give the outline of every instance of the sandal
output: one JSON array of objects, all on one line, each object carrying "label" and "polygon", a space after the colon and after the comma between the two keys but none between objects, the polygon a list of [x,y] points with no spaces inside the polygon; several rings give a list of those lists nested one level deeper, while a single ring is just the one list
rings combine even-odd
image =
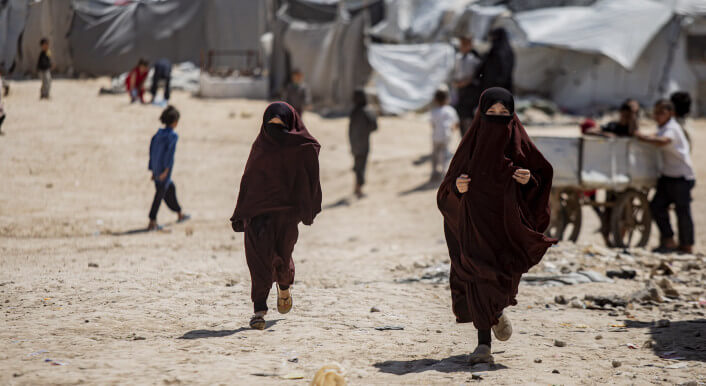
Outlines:
[{"label": "sandal", "polygon": [[511,336],[513,332],[513,329],[509,318],[503,313],[499,319],[498,323],[496,325],[492,326],[492,330],[496,338],[500,341],[507,341]]},{"label": "sandal", "polygon": [[286,314],[291,310],[293,305],[293,301],[291,293],[291,286],[289,289],[289,297],[282,297],[280,288],[278,283],[277,285],[278,296],[277,303],[277,309],[280,314]]},{"label": "sandal", "polygon": [[483,344],[479,344],[476,348],[473,353],[470,354],[469,359],[469,364],[472,365],[483,363],[494,364],[494,359],[492,355],[490,346]]},{"label": "sandal", "polygon": [[266,322],[264,318],[265,313],[262,313],[258,312],[253,315],[250,320],[249,324],[252,329],[263,330],[264,330],[266,326]]}]

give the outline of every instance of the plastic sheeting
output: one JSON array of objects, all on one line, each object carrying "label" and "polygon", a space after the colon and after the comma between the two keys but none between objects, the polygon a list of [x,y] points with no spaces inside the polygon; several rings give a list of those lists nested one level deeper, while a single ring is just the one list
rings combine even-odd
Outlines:
[{"label": "plastic sheeting", "polygon": [[271,74],[271,90],[274,95],[278,94],[286,84],[289,70],[297,68],[303,72],[305,81],[311,90],[314,107],[324,114],[337,114],[346,113],[352,106],[352,95],[356,87],[364,86],[370,75],[370,67],[367,62],[363,31],[369,22],[369,14],[362,12],[351,18],[339,17],[335,22],[321,23],[309,23],[290,17],[285,7],[278,14],[278,19],[275,24]]},{"label": "plastic sheeting", "polygon": [[673,15],[671,7],[660,3],[642,0],[602,0],[589,7],[557,7],[517,13],[514,17],[530,43],[553,46],[588,53],[600,53],[614,60],[628,70],[633,68],[645,49],[660,30],[669,22]]},{"label": "plastic sheeting", "polygon": [[27,20],[21,43],[20,55],[15,72],[30,73],[36,73],[37,59],[40,53],[39,40],[44,37],[50,39],[50,49],[53,63],[57,72],[65,73],[73,69],[73,64],[68,37],[71,27],[73,16],[72,0],[45,0],[43,1],[29,3]]},{"label": "plastic sheeting", "polygon": [[[648,46],[630,71],[611,59],[598,54],[591,54],[549,47],[528,46],[516,48],[517,63],[514,74],[514,82],[517,90],[547,96],[558,104],[561,108],[573,113],[590,113],[616,107],[627,98],[637,99],[643,106],[649,106],[657,99],[677,90],[688,91],[693,96],[697,95],[696,88],[698,82],[686,59],[686,38],[683,34],[677,38],[676,47],[670,35],[672,26],[679,27],[676,19],[661,30]],[[667,66],[668,57],[666,53],[671,49],[675,50],[671,66]]]},{"label": "plastic sheeting", "polygon": [[27,16],[27,0],[0,1],[0,69],[4,72],[9,70],[15,61],[18,50],[18,43],[24,29]]},{"label": "plastic sheeting", "polygon": [[371,28],[370,34],[386,43],[415,43],[432,42],[447,38],[454,24],[454,19],[462,13],[465,6],[473,1],[471,0],[408,0],[404,1],[386,0],[385,4],[386,10],[386,19]]},{"label": "plastic sheeting", "polygon": [[453,67],[455,54],[451,45],[443,43],[402,45],[370,44],[368,52],[368,59],[375,72],[374,82],[383,111],[387,113],[397,114],[407,111],[420,109],[430,103],[437,88],[446,82]]},{"label": "plastic sheeting", "polygon": [[199,63],[201,49],[204,45],[201,20],[203,20],[202,2],[189,0],[171,0],[162,2],[132,2],[121,5],[102,4],[91,1],[75,2],[75,16],[70,36],[70,43],[73,51],[74,65],[77,71],[92,74],[118,74],[135,66],[139,58],[155,59],[165,57],[174,62],[192,61]]},{"label": "plastic sheeting", "polygon": [[[236,0],[207,0],[205,14],[205,40],[209,49],[218,50],[230,50],[234,49],[260,52],[260,38],[266,31],[267,5],[268,1]],[[240,69],[246,68],[248,64],[245,57],[221,56],[214,58],[214,65]]]}]

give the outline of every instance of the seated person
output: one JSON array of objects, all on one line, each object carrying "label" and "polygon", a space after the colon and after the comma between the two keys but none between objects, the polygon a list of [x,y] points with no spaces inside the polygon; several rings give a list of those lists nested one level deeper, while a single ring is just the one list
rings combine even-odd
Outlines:
[{"label": "seated person", "polygon": [[620,107],[619,111],[620,115],[618,121],[612,121],[600,127],[600,129],[596,128],[584,131],[584,134],[606,137],[630,137],[634,136],[638,129],[638,115],[640,106],[638,102],[628,98]]}]

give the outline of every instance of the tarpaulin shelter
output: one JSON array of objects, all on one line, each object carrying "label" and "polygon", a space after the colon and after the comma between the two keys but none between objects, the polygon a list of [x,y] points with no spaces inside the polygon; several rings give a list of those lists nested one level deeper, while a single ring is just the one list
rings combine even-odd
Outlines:
[{"label": "tarpaulin shelter", "polygon": [[510,19],[499,22],[512,32],[516,51],[515,84],[519,91],[542,95],[553,100],[561,107],[575,113],[585,113],[619,105],[625,98],[635,98],[645,106],[673,91],[684,90],[696,96],[696,79],[686,57],[686,41],[683,35],[684,20],[674,9],[673,4],[648,0],[627,0],[619,1],[603,0],[587,7],[554,7],[516,13]]},{"label": "tarpaulin shelter", "polygon": [[[290,0],[284,3],[277,13],[273,28],[274,36],[270,69],[270,85],[272,95],[278,95],[289,81],[289,72],[296,68],[302,70],[306,82],[311,90],[313,102],[317,110],[325,114],[339,114],[347,112],[352,106],[352,97],[354,89],[365,85],[370,75],[370,67],[368,63],[364,37],[365,28],[371,24],[382,1],[336,3],[317,1]],[[314,9],[318,12],[303,12]]]},{"label": "tarpaulin shelter", "polygon": [[4,72],[9,71],[15,61],[18,48],[19,40],[25,27],[25,23],[27,16],[27,9],[28,5],[27,0],[0,0],[0,69]]},{"label": "tarpaulin shelter", "polygon": [[451,45],[446,43],[432,43],[428,44],[400,45],[370,44],[368,55],[371,66],[375,69],[374,82],[380,104],[384,112],[396,114],[423,108],[430,102],[434,93],[439,86],[447,81],[449,72],[453,69],[455,53]]},{"label": "tarpaulin shelter", "polygon": [[[267,12],[273,0],[254,1],[250,0],[66,0],[0,0],[0,63],[4,62],[7,68],[16,63],[15,72],[34,72],[39,51],[39,39],[46,36],[50,39],[53,58],[59,72],[71,70],[92,75],[116,75],[132,68],[140,57],[153,61],[164,56],[174,62],[201,62],[202,54],[212,50],[253,51],[261,55],[260,38],[267,29]],[[244,58],[234,55],[220,56],[215,64],[238,68],[246,65]]]},{"label": "tarpaulin shelter", "polygon": [[33,72],[37,64],[37,59],[41,51],[39,43],[41,38],[48,38],[50,42],[52,59],[56,72],[64,73],[73,70],[73,62],[68,38],[74,14],[72,0],[53,0],[49,1],[34,1],[28,3],[28,11],[18,56],[16,62],[17,70],[24,72]]}]

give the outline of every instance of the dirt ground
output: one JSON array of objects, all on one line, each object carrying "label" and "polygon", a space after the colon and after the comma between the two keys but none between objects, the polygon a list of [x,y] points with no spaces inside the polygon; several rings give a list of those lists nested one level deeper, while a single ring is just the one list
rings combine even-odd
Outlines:
[{"label": "dirt ground", "polygon": [[[430,164],[421,162],[430,149],[427,117],[420,115],[380,119],[380,131],[374,135],[366,199],[353,200],[346,119],[323,119],[314,114],[304,115],[308,128],[322,141],[321,171],[325,208],[312,227],[301,226],[295,257],[294,311],[282,316],[271,310],[266,331],[250,331],[249,277],[240,234],[233,233],[228,220],[234,208],[238,184],[265,102],[240,100],[201,100],[176,91],[172,101],[182,112],[174,174],[179,200],[193,220],[175,225],[176,216],[163,205],[158,216],[167,232],[144,233],[153,190],[147,167],[149,141],[159,124],[157,107],[129,105],[126,96],[98,96],[98,90],[108,79],[83,81],[55,80],[50,102],[38,101],[39,82],[13,82],[0,148],[0,384],[308,384],[319,367],[336,361],[344,367],[348,384],[655,384],[706,383],[706,308],[704,256],[666,257],[660,271],[660,258],[637,250],[628,255],[601,249],[595,217],[588,211],[580,244],[563,244],[553,249],[531,273],[551,275],[588,269],[604,274],[607,269],[628,265],[638,271],[635,279],[561,286],[521,285],[518,306],[508,309],[516,333],[509,342],[493,342],[496,365],[470,368],[465,361],[477,342],[473,326],[455,324],[443,268],[448,259],[434,189],[426,185]],[[594,307],[584,295],[616,295],[624,297],[644,288],[651,274],[654,282],[667,278],[679,293],[671,298],[612,307]],[[706,188],[700,183],[693,194],[699,252],[706,250]],[[695,122],[695,156],[699,180],[706,180],[706,154],[698,149],[706,144],[706,121]],[[375,330],[382,326],[404,327],[400,330]],[[569,304],[555,301],[556,295],[563,295]]]}]

